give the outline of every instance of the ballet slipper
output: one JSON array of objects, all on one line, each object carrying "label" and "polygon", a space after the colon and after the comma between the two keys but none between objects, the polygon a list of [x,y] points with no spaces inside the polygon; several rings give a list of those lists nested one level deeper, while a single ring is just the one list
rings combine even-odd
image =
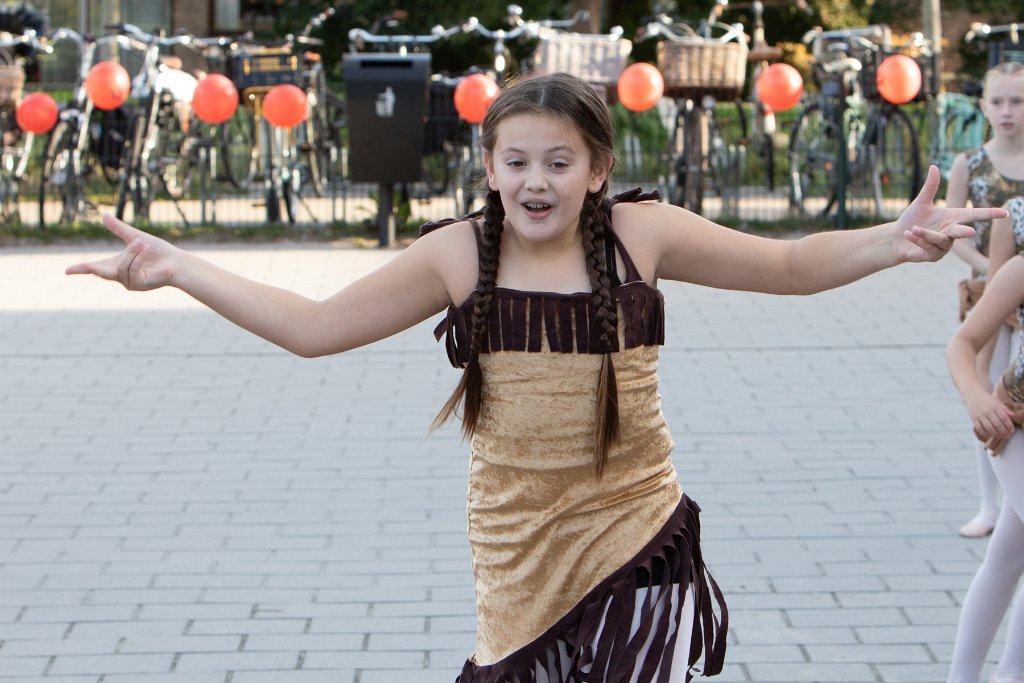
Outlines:
[{"label": "ballet slipper", "polygon": [[[966,523],[960,528],[959,532],[962,537],[969,538],[983,538],[988,536],[994,531],[994,523],[983,522],[976,519],[972,519]],[[1002,680],[996,683],[1003,683]],[[1024,681],[1019,682],[1024,683]]]}]

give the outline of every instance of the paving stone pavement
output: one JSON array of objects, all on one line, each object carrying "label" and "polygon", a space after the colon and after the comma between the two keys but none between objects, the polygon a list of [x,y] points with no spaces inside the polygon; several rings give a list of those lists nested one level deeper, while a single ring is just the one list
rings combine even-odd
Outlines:
[{"label": "paving stone pavement", "polygon": [[[431,334],[433,320],[369,348],[318,360],[298,359],[228,324],[175,290],[136,294],[96,279],[64,277],[63,266],[107,251],[101,246],[0,249],[0,682],[125,683],[451,683],[472,646],[474,610],[464,512],[468,456],[453,427],[426,437],[430,419],[457,379]],[[702,505],[705,555],[728,597],[732,618],[724,682],[937,682],[945,679],[960,603],[987,542],[960,539],[955,529],[974,512],[976,484],[968,423],[946,372],[943,348],[955,325],[955,284],[967,268],[952,258],[939,264],[903,266],[833,292],[805,298],[769,297],[667,283],[668,339],[661,358],[664,407],[678,445],[674,457],[685,488]],[[191,247],[229,269],[314,296],[326,296],[396,253],[324,244]]]}]

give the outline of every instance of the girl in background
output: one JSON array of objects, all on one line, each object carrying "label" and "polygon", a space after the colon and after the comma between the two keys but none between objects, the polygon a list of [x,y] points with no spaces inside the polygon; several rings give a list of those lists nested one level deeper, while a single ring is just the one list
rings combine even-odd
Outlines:
[{"label": "girl in background", "polygon": [[[949,176],[946,203],[947,207],[963,207],[969,199],[972,206],[1002,206],[1012,197],[1024,194],[1024,63],[1006,62],[993,67],[985,75],[980,106],[991,128],[991,137],[982,147],[966,151],[955,158]],[[961,321],[982,291],[986,278],[995,272],[990,267],[990,224],[987,220],[974,223],[976,234],[973,240],[959,240],[952,250],[972,267],[972,278],[961,283]],[[998,513],[999,486],[984,447],[976,443],[975,453],[979,478],[980,499],[978,512],[960,528],[960,535],[970,538],[984,537],[992,532]],[[983,383],[991,385],[1007,366],[1010,354],[1010,327],[1000,327],[990,344],[979,356],[979,375]]]}]

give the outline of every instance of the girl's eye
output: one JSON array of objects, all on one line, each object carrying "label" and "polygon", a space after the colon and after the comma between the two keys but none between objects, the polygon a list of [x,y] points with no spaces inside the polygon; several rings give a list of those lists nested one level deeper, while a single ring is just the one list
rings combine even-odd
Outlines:
[{"label": "girl's eye", "polygon": [[526,163],[521,160],[514,159],[508,161],[507,164],[508,166],[516,168],[524,166]]},{"label": "girl's eye", "polygon": [[569,166],[568,162],[559,160],[551,162],[552,167],[558,170],[563,170],[568,168]]}]

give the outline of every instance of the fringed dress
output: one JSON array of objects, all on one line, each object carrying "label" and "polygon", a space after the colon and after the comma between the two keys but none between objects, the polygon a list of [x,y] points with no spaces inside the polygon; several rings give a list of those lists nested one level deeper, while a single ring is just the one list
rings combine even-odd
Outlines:
[{"label": "fringed dress", "polygon": [[[690,680],[703,653],[703,675],[721,672],[728,618],[721,592],[704,567],[699,544],[699,506],[683,494],[669,455],[674,445],[661,409],[656,361],[664,338],[664,302],[660,292],[643,281],[620,241],[613,237],[608,249],[617,249],[628,277],[612,289],[619,311],[619,347],[613,354],[619,400],[620,438],[611,449],[602,479],[594,474],[594,428],[597,386],[603,351],[589,293],[563,294],[496,289],[490,312],[487,337],[482,344],[483,402],[472,444],[468,496],[468,528],[476,590],[478,628],[474,653],[467,661],[456,683],[646,683]],[[461,306],[451,307],[435,333],[445,337],[449,359],[457,368],[467,361],[475,292]],[[611,201],[647,199],[637,191]],[[672,660],[681,648],[686,661]]]}]

